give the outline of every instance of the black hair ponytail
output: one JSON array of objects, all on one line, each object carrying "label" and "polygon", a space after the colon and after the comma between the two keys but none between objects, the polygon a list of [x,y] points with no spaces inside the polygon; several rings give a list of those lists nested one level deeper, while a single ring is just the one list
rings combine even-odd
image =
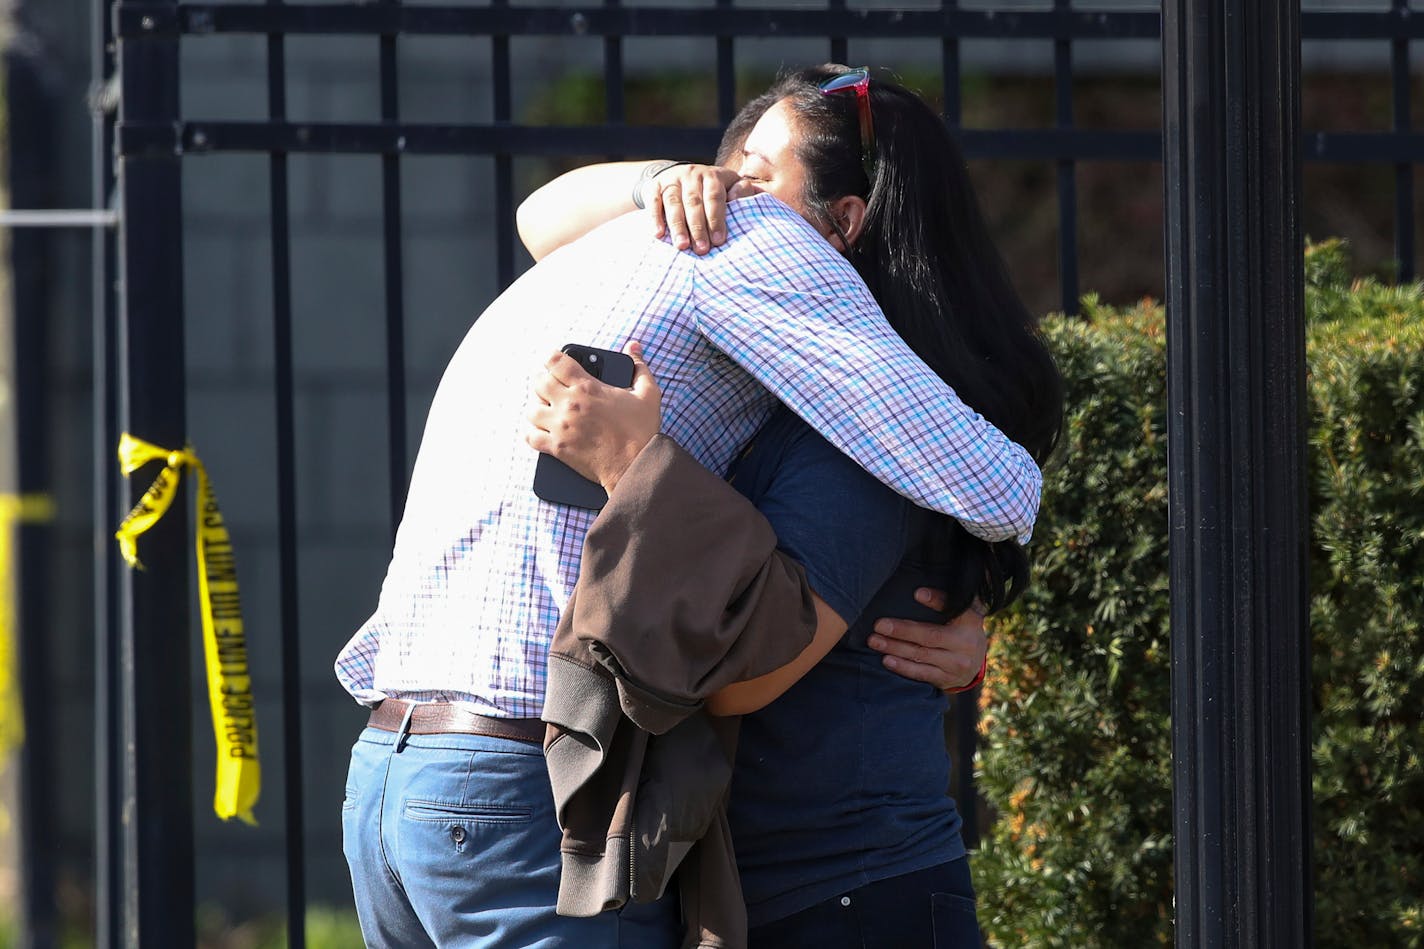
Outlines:
[{"label": "black hair ponytail", "polygon": [[[1042,467],[1053,451],[1062,424],[1063,382],[1038,330],[1038,322],[1021,301],[980,211],[962,154],[942,119],[915,94],[891,81],[873,75],[868,89],[875,132],[875,162],[868,177],[862,159],[856,99],[853,94],[822,95],[819,83],[847,70],[841,66],[820,66],[786,74],[758,100],[759,114],[776,101],[789,100],[797,122],[797,155],[807,168],[805,206],[829,228],[829,208],[836,199],[851,193],[867,199],[865,223],[848,254],[898,334],[968,405],[1025,448]],[[953,523],[949,544],[966,569],[951,595],[951,610],[965,607],[976,597],[993,610],[1009,604],[1028,583],[1028,561],[1024,550],[1014,540],[991,544],[978,540]]]}]

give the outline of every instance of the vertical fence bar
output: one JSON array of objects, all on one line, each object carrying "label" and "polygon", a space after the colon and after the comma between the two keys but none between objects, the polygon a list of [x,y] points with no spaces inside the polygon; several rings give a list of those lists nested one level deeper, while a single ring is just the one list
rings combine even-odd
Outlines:
[{"label": "vertical fence bar", "polygon": [[[298,578],[299,572],[296,531],[295,417],[291,309],[288,155],[274,150],[269,157],[270,248],[273,302],[274,376],[278,535],[279,597],[283,747],[286,847],[287,942],[290,949],[302,949],[305,944],[305,838],[303,744]],[[268,35],[267,49],[268,119],[277,122],[286,120],[285,37],[277,32]],[[280,5],[284,0],[267,0],[271,6]]]},{"label": "vertical fence bar", "polygon": [[[830,60],[833,63],[847,64],[848,44],[846,37],[833,36],[829,38]],[[828,0],[827,9],[833,12],[840,12],[847,9],[846,0]]]},{"label": "vertical fence bar", "polygon": [[[947,27],[941,39],[941,58],[943,113],[945,119],[951,130],[957,130],[962,124],[962,88],[960,39]],[[947,25],[958,10],[958,0],[941,0],[941,9]]]},{"label": "vertical fence bar", "polygon": [[966,847],[972,850],[980,846],[978,793],[974,775],[974,761],[977,751],[978,700],[982,689],[977,688],[971,691],[954,695],[951,700],[954,743],[953,777],[955,802],[962,820],[961,834]]},{"label": "vertical fence bar", "polygon": [[[1079,293],[1077,231],[1077,203],[1075,163],[1072,159],[1059,159],[1057,163],[1057,186],[1059,202],[1060,240],[1059,246],[1061,306],[1066,315],[1077,315]],[[1055,120],[1057,128],[1070,130],[1073,126],[1073,86],[1072,41],[1064,35],[1054,40],[1055,82]],[[1071,0],[1055,0],[1054,11],[1065,20],[1071,15]]]},{"label": "vertical fence bar", "polygon": [[[514,281],[514,246],[515,236],[512,167],[512,160],[509,152],[498,152],[494,155],[495,177],[495,225],[497,248],[497,284],[501,291]],[[493,76],[493,111],[495,125],[509,125],[512,117],[512,90],[510,48],[510,37],[506,35],[491,35],[491,61]],[[491,0],[491,6],[496,9],[508,8],[510,0]]]},{"label": "vertical fence bar", "polygon": [[[615,35],[608,35],[603,40],[604,52],[605,117],[609,125],[622,125],[626,120],[624,79],[623,37]],[[611,12],[620,9],[621,0],[604,0],[604,7]],[[613,155],[610,159],[620,159],[623,155]]]},{"label": "vertical fence bar", "polygon": [[[736,82],[734,52],[734,38],[729,35],[718,35],[716,41],[717,83],[717,118],[719,126],[725,128],[735,116],[737,106],[736,101]],[[731,11],[734,7],[733,0],[716,0],[716,8],[720,11]]]},{"label": "vertical fence bar", "polygon": [[1164,4],[1163,61],[1168,327],[1170,550],[1176,909],[1176,945],[1184,948],[1311,946],[1311,917],[1308,726],[1309,655],[1306,622],[1306,500],[1304,480],[1304,327],[1300,220],[1299,5],[1236,0],[1169,0]]},{"label": "vertical fence bar", "polygon": [[[18,519],[2,528],[12,531],[12,577],[2,578],[12,586],[0,594],[14,597],[14,647],[18,670],[12,681],[21,691],[11,713],[22,720],[27,733],[17,751],[19,794],[20,915],[27,945],[47,949],[58,945],[55,860],[58,823],[53,791],[58,775],[53,754],[56,745],[46,733],[45,694],[55,669],[46,629],[46,565],[49,559],[47,528]],[[10,232],[12,383],[15,453],[15,496],[21,498],[48,491],[48,405],[46,377],[53,235],[44,231],[18,229]],[[5,52],[4,73],[7,101],[8,190],[11,200],[21,207],[46,206],[56,195],[52,148],[57,97],[40,70],[44,49],[25,49],[19,44]]]},{"label": "vertical fence bar", "polygon": [[[398,524],[404,509],[406,494],[407,415],[404,346],[403,265],[401,174],[400,154],[387,154],[382,157],[383,202],[383,234],[387,361],[387,385],[389,436],[389,502],[392,526]],[[384,34],[380,41],[381,114],[383,122],[394,123],[399,122],[399,98],[396,35]]]},{"label": "vertical fence bar", "polygon": [[[1402,284],[1414,280],[1415,237],[1414,204],[1414,166],[1405,162],[1395,165],[1395,252],[1397,267],[1396,280]],[[1398,35],[1391,42],[1391,55],[1393,130],[1398,133],[1409,133],[1412,127],[1411,113],[1410,40]],[[1401,21],[1410,15],[1408,0],[1394,0],[1393,9]]]},{"label": "vertical fence bar", "polygon": [[[121,934],[124,884],[120,835],[122,824],[122,763],[119,666],[116,645],[119,566],[112,534],[120,516],[117,478],[109,461],[118,439],[115,375],[116,363],[116,334],[112,278],[115,263],[113,234],[108,228],[94,228],[91,241],[91,338],[93,438],[93,531],[95,686],[95,823],[94,848],[95,896],[95,941],[98,949],[112,949]],[[91,0],[91,78],[90,89],[91,131],[91,208],[108,207],[113,184],[112,147],[112,107],[108,99],[108,82],[113,66],[107,0]]]},{"label": "vertical fence bar", "polygon": [[[980,844],[978,796],[973,764],[977,751],[978,698],[981,690],[976,689],[971,692],[955,695],[951,701],[952,728],[954,752],[953,769],[953,794],[962,819],[961,833],[966,847],[976,849]],[[962,123],[962,91],[960,39],[947,28],[941,39],[942,115],[951,131],[957,133]],[[958,0],[941,0],[941,9],[947,20],[958,10]]]},{"label": "vertical fence bar", "polygon": [[[123,571],[120,585],[124,776],[124,944],[129,947],[189,946],[195,943],[194,913],[189,586],[189,517],[187,500],[180,496],[163,520],[143,537],[141,553],[146,569]],[[122,289],[119,312],[119,417],[121,429],[162,446],[182,447],[186,433],[180,159],[175,145],[119,154],[117,179],[124,213],[118,240]],[[179,38],[158,28],[169,17],[177,17],[177,0],[159,0],[143,6],[152,35],[118,39],[116,48],[121,85],[120,136],[125,125],[175,129],[179,120]],[[146,485],[134,484],[129,496],[136,501]],[[153,476],[152,465],[134,478]]]}]

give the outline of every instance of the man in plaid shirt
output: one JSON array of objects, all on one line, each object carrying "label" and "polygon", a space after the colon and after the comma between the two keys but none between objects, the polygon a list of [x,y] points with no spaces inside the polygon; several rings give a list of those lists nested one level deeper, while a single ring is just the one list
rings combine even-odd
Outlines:
[{"label": "man in plaid shirt", "polygon": [[729,204],[726,243],[702,257],[679,252],[667,241],[650,239],[640,215],[619,218],[542,260],[487,308],[452,359],[433,402],[378,609],[340,653],[337,676],[356,700],[376,709],[354,752],[344,815],[345,844],[368,943],[405,946],[465,943],[476,933],[489,945],[658,945],[676,941],[676,921],[660,903],[580,920],[553,917],[560,841],[538,746],[528,742],[543,705],[547,647],[578,574],[580,549],[594,512],[542,502],[531,491],[536,455],[523,441],[524,407],[546,354],[571,341],[615,350],[637,338],[663,390],[663,431],[719,475],[780,399],[874,476],[918,504],[951,515],[984,540],[1028,539],[1042,482],[1030,455],[966,406],[893,332],[852,266],[803,218],[768,194]]}]

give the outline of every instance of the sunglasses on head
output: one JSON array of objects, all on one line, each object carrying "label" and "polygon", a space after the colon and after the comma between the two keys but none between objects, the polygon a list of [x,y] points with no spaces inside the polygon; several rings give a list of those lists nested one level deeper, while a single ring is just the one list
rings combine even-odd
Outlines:
[{"label": "sunglasses on head", "polygon": [[861,137],[862,162],[868,182],[872,182],[875,165],[874,132],[869,95],[870,74],[868,67],[858,67],[819,83],[819,90],[824,95],[833,95],[852,91],[856,97]]}]

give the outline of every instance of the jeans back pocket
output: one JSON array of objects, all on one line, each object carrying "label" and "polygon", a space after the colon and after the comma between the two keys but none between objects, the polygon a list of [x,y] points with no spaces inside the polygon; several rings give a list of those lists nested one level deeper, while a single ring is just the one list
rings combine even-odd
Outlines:
[{"label": "jeans back pocket", "polygon": [[532,817],[532,809],[526,806],[489,802],[457,803],[412,799],[406,802],[404,815],[407,819],[424,822],[514,823],[529,821]]},{"label": "jeans back pocket", "polygon": [[982,937],[977,920],[976,901],[954,893],[932,893],[930,897],[934,942],[934,949],[981,949]]}]

